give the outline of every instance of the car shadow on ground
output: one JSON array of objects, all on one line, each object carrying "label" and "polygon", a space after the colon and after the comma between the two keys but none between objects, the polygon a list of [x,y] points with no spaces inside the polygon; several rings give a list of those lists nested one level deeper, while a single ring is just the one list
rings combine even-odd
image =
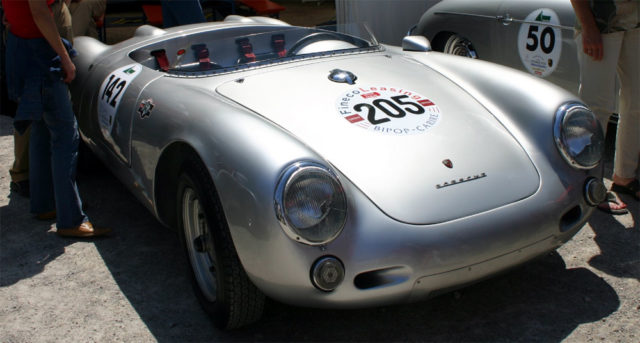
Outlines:
[{"label": "car shadow on ground", "polygon": [[589,259],[589,265],[603,272],[616,277],[634,278],[640,281],[640,203],[628,197],[624,196],[621,198],[627,203],[632,219],[633,227],[626,227],[619,222],[616,217],[600,211],[597,212],[590,218],[589,223],[596,235],[594,239],[600,249],[600,254]]},{"label": "car shadow on ground", "polygon": [[79,177],[82,196],[90,202],[88,213],[94,221],[113,228],[115,233],[111,238],[95,241],[96,246],[117,284],[156,339],[161,342],[184,341],[448,341],[534,341],[557,342],[567,337],[579,324],[601,320],[617,310],[620,302],[615,290],[596,274],[585,268],[568,269],[560,255],[554,252],[510,272],[466,288],[418,303],[359,310],[327,310],[300,308],[269,301],[261,321],[242,329],[226,332],[215,329],[193,294],[188,274],[188,267],[175,232],[164,227],[122,186],[107,171]]}]

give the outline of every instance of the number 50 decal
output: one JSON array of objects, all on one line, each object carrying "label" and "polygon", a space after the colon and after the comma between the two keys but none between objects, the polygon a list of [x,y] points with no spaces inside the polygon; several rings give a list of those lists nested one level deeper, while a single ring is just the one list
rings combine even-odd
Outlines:
[{"label": "number 50 decal", "polygon": [[[547,54],[552,53],[555,45],[555,34],[554,30],[550,27],[545,27],[542,31],[539,40],[537,34],[539,27],[536,25],[530,25],[529,28],[528,38],[526,46],[527,50],[532,51],[536,51],[539,46],[542,51]],[[531,41],[531,43],[528,42]]]},{"label": "number 50 decal", "polygon": [[562,34],[558,15],[552,9],[542,8],[534,11],[529,14],[520,28],[518,36],[518,49],[521,60],[526,69],[531,73],[540,77],[545,77],[554,72],[560,59],[562,44]]},{"label": "number 50 decal", "polygon": [[102,132],[106,136],[110,135],[115,121],[118,108],[128,87],[135,78],[139,75],[142,68],[139,64],[132,64],[114,70],[103,82],[98,94],[98,116]]}]

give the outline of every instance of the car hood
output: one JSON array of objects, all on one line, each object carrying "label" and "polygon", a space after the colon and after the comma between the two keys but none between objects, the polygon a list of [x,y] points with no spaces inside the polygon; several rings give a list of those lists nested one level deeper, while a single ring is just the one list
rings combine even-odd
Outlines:
[{"label": "car hood", "polygon": [[[512,135],[477,101],[455,84],[435,71],[409,58],[385,55],[332,59],[260,73],[220,85],[217,89],[218,93],[263,116],[286,130],[320,154],[364,193],[387,215],[399,221],[415,224],[429,224],[447,221],[485,211],[523,199],[533,194],[539,187],[539,175],[528,156]],[[330,73],[335,70],[341,80],[355,80],[354,84],[330,81]]]}]

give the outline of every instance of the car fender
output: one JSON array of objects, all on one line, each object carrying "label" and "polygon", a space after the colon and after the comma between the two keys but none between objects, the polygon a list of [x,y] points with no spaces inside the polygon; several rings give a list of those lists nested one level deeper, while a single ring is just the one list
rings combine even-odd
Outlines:
[{"label": "car fender", "polygon": [[[196,154],[209,172],[215,186],[238,255],[243,266],[254,283],[260,286],[259,276],[274,259],[282,262],[282,254],[295,257],[297,262],[290,265],[284,265],[278,278],[287,280],[289,271],[300,267],[300,259],[309,261],[302,265],[310,265],[322,251],[315,248],[294,242],[284,234],[276,217],[274,206],[274,190],[285,168],[294,162],[302,160],[318,162],[330,167],[320,156],[281,128],[253,112],[216,94],[188,84],[185,80],[168,81],[150,83],[141,94],[141,98],[146,98],[150,94],[172,94],[171,97],[155,96],[153,112],[147,117],[134,119],[132,135],[132,181],[139,186],[133,189],[163,223],[171,226],[171,218],[163,210],[172,206],[162,206],[162,198],[176,194],[166,189],[168,185],[161,176],[163,171],[159,169],[177,163],[173,161],[169,164],[161,162],[161,157],[178,144]],[[189,93],[188,101],[174,101],[187,98],[179,95]],[[301,271],[295,275],[306,275],[308,270]]]}]

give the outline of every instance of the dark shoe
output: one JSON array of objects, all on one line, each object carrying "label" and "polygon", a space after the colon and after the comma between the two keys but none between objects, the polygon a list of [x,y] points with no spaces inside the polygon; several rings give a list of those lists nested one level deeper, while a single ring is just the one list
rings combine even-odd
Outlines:
[{"label": "dark shoe", "polygon": [[56,210],[52,211],[36,214],[36,219],[45,221],[46,220],[51,220],[56,218]]},{"label": "dark shoe", "polygon": [[606,200],[598,205],[598,209],[610,214],[617,215],[623,215],[628,213],[627,205],[621,201],[617,199],[616,195],[610,192],[607,192]]},{"label": "dark shoe", "polygon": [[637,194],[640,189],[640,182],[638,179],[634,179],[633,181],[626,185],[621,185],[614,183],[611,188],[611,191],[623,194],[631,195],[634,199],[640,201],[640,199]]},{"label": "dark shoe", "polygon": [[22,180],[24,181],[15,182],[11,181],[10,184],[10,189],[11,191],[16,193],[21,196],[29,198],[30,194],[29,187],[29,181],[27,180]]},{"label": "dark shoe", "polygon": [[78,226],[71,228],[62,229],[58,228],[56,233],[60,236],[67,237],[94,237],[106,235],[110,233],[112,229],[104,228],[96,228],[89,222],[84,222]]}]

